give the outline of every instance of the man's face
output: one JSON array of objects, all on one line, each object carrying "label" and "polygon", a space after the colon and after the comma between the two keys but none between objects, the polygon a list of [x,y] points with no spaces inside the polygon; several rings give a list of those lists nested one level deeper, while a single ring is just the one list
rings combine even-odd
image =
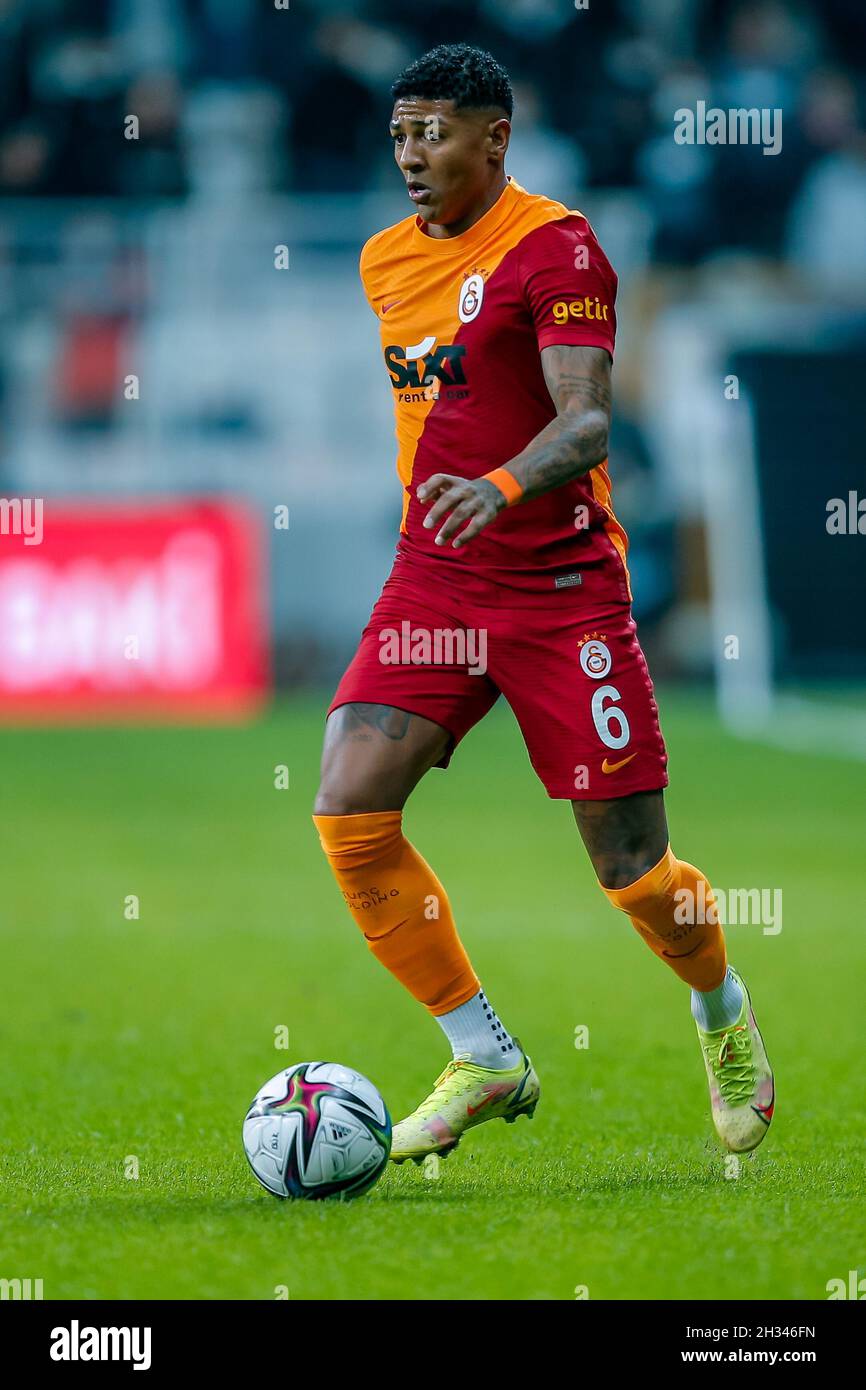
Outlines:
[{"label": "man's face", "polygon": [[425,100],[400,97],[395,104],[390,125],[396,162],[407,184],[409,195],[420,217],[428,223],[447,225],[462,222],[485,197],[489,190],[492,176],[501,168],[510,130],[509,122],[490,110],[456,109],[452,100]]}]

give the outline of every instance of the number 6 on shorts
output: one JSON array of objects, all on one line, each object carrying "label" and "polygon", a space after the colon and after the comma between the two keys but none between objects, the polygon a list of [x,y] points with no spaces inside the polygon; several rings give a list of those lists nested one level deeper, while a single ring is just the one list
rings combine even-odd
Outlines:
[{"label": "number 6 on shorts", "polygon": [[[613,685],[603,685],[593,692],[591,707],[594,724],[601,741],[608,747],[615,750],[621,749],[628,743],[631,731],[625,712],[613,703],[621,699],[620,692]],[[619,732],[613,732],[612,723],[618,727]],[[611,702],[605,707],[605,700]]]}]

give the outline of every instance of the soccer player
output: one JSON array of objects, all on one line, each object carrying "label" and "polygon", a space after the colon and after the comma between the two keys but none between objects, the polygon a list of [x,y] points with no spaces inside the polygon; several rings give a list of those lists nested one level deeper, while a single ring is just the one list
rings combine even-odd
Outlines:
[{"label": "soccer player", "polygon": [[445,888],[402,831],[402,811],[408,796],[430,767],[445,766],[463,736],[503,694],[517,717],[532,763],[550,797],[568,800],[603,891],[656,954],[689,986],[717,1132],[730,1151],[749,1151],[762,1142],[774,1112],[773,1077],[743,979],[729,966],[712,890],[701,870],[677,858],[669,843],[663,797],[667,760],[651,683],[631,612],[625,533],[613,514],[607,463],[617,279],[584,215],[520,187],[504,171],[513,105],[509,76],[489,54],[464,44],[435,47],[394,81],[390,135],[414,214],[376,235],[363,248],[360,267],[365,293],[380,325],[384,362],[393,390],[404,511],[395,562],[329,709],[314,822],[337,882],[374,955],[439,1022],[453,1055],[425,1100],[394,1128],[391,1158],[398,1162],[451,1151],[466,1130],[490,1119],[533,1115],[541,1088],[530,1058],[496,1012],[459,939]]}]

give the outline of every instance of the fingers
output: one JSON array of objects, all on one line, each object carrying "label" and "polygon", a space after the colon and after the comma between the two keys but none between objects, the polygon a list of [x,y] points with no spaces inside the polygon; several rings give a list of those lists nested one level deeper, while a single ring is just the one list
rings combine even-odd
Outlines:
[{"label": "fingers", "polygon": [[[447,514],[467,497],[468,485],[465,479],[448,478],[444,475],[435,475],[441,479],[435,494],[438,498],[423,521],[424,527],[428,529],[434,528]],[[432,499],[429,493],[430,483],[426,484],[427,496],[421,498],[421,489],[419,489],[419,500],[426,502]]]},{"label": "fingers", "polygon": [[437,497],[443,488],[465,480],[459,479],[451,475],[438,473],[433,475],[424,483],[418,486],[416,494],[420,502],[425,503],[432,501]]},{"label": "fingers", "polygon": [[[479,508],[483,505],[477,497],[469,497],[458,504],[451,513],[435,538],[435,544],[444,545],[448,539],[461,529],[468,520],[477,514]],[[455,546],[459,543],[455,541]]]},{"label": "fingers", "polygon": [[477,513],[471,520],[459,536],[453,541],[453,548],[458,548],[464,545],[481,531],[487,524],[490,518],[483,513]]},{"label": "fingers", "polygon": [[417,489],[417,498],[424,506],[434,502],[423,522],[425,528],[434,529],[444,521],[433,540],[436,545],[445,545],[459,530],[460,534],[452,543],[454,549],[464,545],[482,530],[495,514],[495,508],[491,510],[489,500],[473,481],[445,474],[435,474]]}]

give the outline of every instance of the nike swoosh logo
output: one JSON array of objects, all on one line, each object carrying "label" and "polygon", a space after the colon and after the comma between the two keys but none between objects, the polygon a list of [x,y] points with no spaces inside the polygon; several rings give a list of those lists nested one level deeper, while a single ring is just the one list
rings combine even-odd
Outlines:
[{"label": "nike swoosh logo", "polygon": [[602,765],[602,772],[607,774],[616,772],[632,760],[638,754],[635,752],[622,760],[614,764],[609,764],[607,758],[604,759]]},{"label": "nike swoosh logo", "polygon": [[699,942],[696,946],[685,952],[681,953],[670,953],[663,950],[662,954],[669,959],[684,959],[695,953],[704,944]]},{"label": "nike swoosh logo", "polygon": [[507,1085],[499,1085],[491,1088],[490,1092],[475,1106],[467,1105],[467,1114],[472,1116],[491,1103],[500,1099],[505,1095],[510,1093],[511,1088]]},{"label": "nike swoosh logo", "polygon": [[391,309],[402,302],[402,300],[396,300],[398,301],[393,301],[386,305],[384,303],[381,310],[381,316],[385,316]]},{"label": "nike swoosh logo", "polygon": [[774,1113],[775,1099],[775,1091],[773,1086],[771,1097],[767,1105],[760,1105],[753,1103],[751,1107],[753,1110],[764,1122],[768,1127]]}]

